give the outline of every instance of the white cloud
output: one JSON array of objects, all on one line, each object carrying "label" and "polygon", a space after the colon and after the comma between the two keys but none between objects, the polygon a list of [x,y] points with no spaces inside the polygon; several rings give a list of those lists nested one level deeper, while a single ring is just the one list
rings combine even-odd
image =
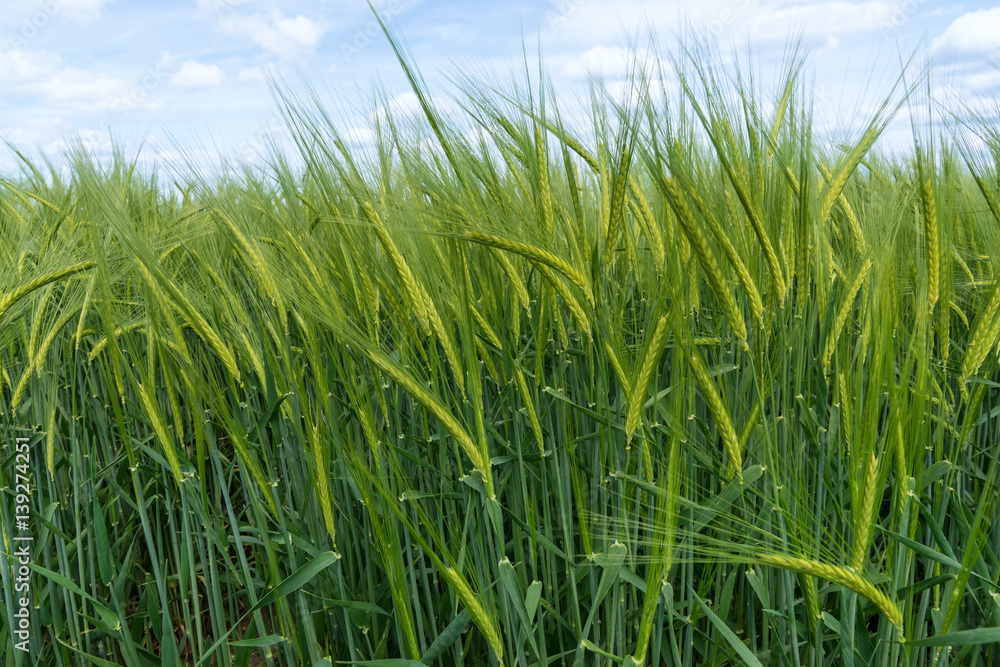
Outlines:
[{"label": "white cloud", "polygon": [[644,53],[618,47],[608,47],[599,45],[590,49],[581,55],[566,62],[561,69],[561,75],[571,78],[584,78],[591,74],[612,78],[625,76],[631,67],[644,63],[648,55]]},{"label": "white cloud", "polygon": [[[387,110],[395,117],[402,117],[416,115],[423,116],[423,110],[416,94],[410,90],[393,97],[386,107],[380,107],[376,111],[376,117]],[[455,104],[451,99],[434,96],[429,96],[428,101],[439,114],[451,115],[457,109]]]},{"label": "white cloud", "polygon": [[12,50],[4,52],[0,50],[0,81],[12,82],[38,80],[49,75],[61,65],[61,59],[57,54],[41,51]]},{"label": "white cloud", "polygon": [[710,36],[741,41],[748,35],[754,40],[786,41],[792,32],[800,30],[809,41],[819,39],[824,46],[833,46],[838,36],[873,31],[891,24],[899,10],[900,2],[891,0],[801,2],[797,0],[683,0],[657,3],[640,0],[623,0],[613,3],[600,0],[553,0],[551,9],[542,16],[543,43],[555,43],[585,45],[620,42],[624,39],[645,38],[651,31],[662,38],[674,31],[683,31],[687,25]]},{"label": "white cloud", "polygon": [[933,49],[950,49],[973,52],[986,52],[995,51],[1000,45],[1000,7],[994,7],[964,14],[951,23],[941,36],[935,39],[933,43]]},{"label": "white cloud", "polygon": [[127,91],[129,83],[123,80],[98,73],[71,67],[67,67],[54,72],[44,80],[38,82],[35,87],[49,102],[68,103],[78,102],[96,109],[109,109],[113,100]]},{"label": "white cloud", "polygon": [[219,85],[225,80],[225,74],[218,66],[201,64],[194,60],[186,60],[178,71],[171,78],[171,83],[179,87],[198,88],[214,87]]},{"label": "white cloud", "polygon": [[263,68],[259,67],[245,67],[240,70],[237,75],[237,79],[240,81],[250,83],[264,83],[266,80]]},{"label": "white cloud", "polygon": [[358,145],[372,145],[375,141],[375,134],[372,129],[365,127],[352,127],[344,133],[345,138],[351,143]]},{"label": "white cloud", "polygon": [[68,11],[83,14],[99,14],[105,5],[108,4],[108,0],[61,0],[60,5]]},{"label": "white cloud", "polygon": [[116,101],[127,95],[135,86],[128,81],[89,70],[64,66],[59,55],[51,52],[34,50],[16,50],[12,51],[0,51],[0,94],[11,95],[21,98],[33,98],[44,103],[72,106],[91,111],[104,111],[112,108]]},{"label": "white cloud", "polygon": [[25,2],[25,0],[0,0],[0,12],[4,17],[4,22],[12,25],[25,36],[30,37],[36,31],[44,29],[47,24],[58,17],[64,16],[76,22],[87,22],[101,17],[102,10],[109,0],[38,0],[34,2]]},{"label": "white cloud", "polygon": [[832,1],[799,5],[755,13],[745,26],[751,36],[756,40],[786,41],[790,35],[800,31],[806,39],[821,39],[826,47],[835,48],[839,43],[839,36],[870,32],[890,25],[897,7],[889,2],[878,1],[857,3],[853,2]]},{"label": "white cloud", "polygon": [[221,14],[221,22],[224,30],[230,33],[246,37],[264,49],[279,56],[288,58],[314,51],[319,45],[327,28],[319,22],[302,15],[289,18],[274,10],[268,14],[258,13],[247,15],[239,15],[234,12]]}]

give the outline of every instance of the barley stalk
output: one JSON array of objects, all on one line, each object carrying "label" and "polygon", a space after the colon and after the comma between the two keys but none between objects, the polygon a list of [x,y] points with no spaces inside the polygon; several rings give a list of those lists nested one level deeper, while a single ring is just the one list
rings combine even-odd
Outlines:
[{"label": "barley stalk", "polygon": [[863,596],[872,602],[902,635],[904,631],[902,613],[898,606],[881,590],[853,570],[799,557],[773,554],[759,554],[755,559],[762,564],[817,577],[843,586]]},{"label": "barley stalk", "polygon": [[657,322],[649,339],[646,351],[629,393],[627,404],[628,408],[625,426],[626,437],[631,438],[639,422],[642,407],[656,368],[664,348],[667,332],[667,317],[662,315]]}]

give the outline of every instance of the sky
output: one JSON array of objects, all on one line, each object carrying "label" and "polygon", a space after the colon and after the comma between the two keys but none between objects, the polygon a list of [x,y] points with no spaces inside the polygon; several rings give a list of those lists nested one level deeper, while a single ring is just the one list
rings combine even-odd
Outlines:
[{"label": "sky", "polygon": [[[264,160],[268,145],[289,146],[268,81],[276,81],[296,95],[314,89],[344,135],[361,144],[369,140],[374,94],[383,90],[394,112],[413,112],[415,100],[367,2],[351,0],[182,0],[174,3],[145,0],[0,0],[0,139],[27,154],[60,163],[69,147],[81,145],[97,155],[107,155],[113,143],[156,165]],[[901,60],[913,57],[916,66],[929,65],[934,73],[930,96],[939,102],[992,102],[1000,92],[1000,5],[922,0],[682,0],[671,2],[572,0],[516,0],[500,3],[459,2],[455,0],[378,0],[373,3],[395,35],[400,37],[443,108],[454,113],[455,73],[471,73],[488,86],[524,68],[525,52],[535,68],[539,56],[566,108],[586,94],[589,77],[600,74],[611,90],[621,88],[630,63],[667,53],[685,26],[717,46],[725,58],[745,58],[748,51],[766,78],[781,61],[792,38],[799,37],[807,55],[805,74],[813,86],[819,125],[831,133],[851,131],[864,122],[899,75]],[[885,138],[904,145],[911,133],[907,108]],[[13,150],[0,144],[0,175],[18,168]],[[914,110],[914,118],[926,117],[926,110]]]}]

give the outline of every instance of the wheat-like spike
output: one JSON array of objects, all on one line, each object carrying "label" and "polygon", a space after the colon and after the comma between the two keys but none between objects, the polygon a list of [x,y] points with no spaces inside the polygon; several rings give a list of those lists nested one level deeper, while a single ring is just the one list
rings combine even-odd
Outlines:
[{"label": "wheat-like spike", "polygon": [[598,187],[601,206],[600,213],[601,229],[607,239],[610,228],[611,209],[610,202],[610,187],[606,145],[600,141],[598,148],[598,157],[600,169],[598,175]]},{"label": "wheat-like spike", "polygon": [[[855,245],[855,248],[861,255],[867,251],[867,244],[859,222],[851,206],[841,190],[836,199],[836,202],[840,207],[843,212],[848,223],[848,227]],[[821,160],[818,164],[825,182],[829,182],[832,177],[830,170]],[[840,233],[836,229],[835,233]]]},{"label": "wheat-like spike", "polygon": [[929,179],[925,179],[921,184],[921,199],[924,215],[924,238],[925,242],[928,284],[928,299],[929,307],[933,310],[938,299],[939,291],[940,258],[939,235],[933,187]]},{"label": "wheat-like spike", "polygon": [[421,283],[416,283],[419,294],[425,306],[431,328],[435,333],[443,348],[447,359],[463,397],[465,396],[465,375],[453,334],[450,328],[446,327],[435,304]]},{"label": "wheat-like spike", "polygon": [[[746,265],[736,250],[731,240],[721,227],[718,221],[708,208],[702,204],[699,196],[695,201],[704,215],[714,236],[718,239],[728,260],[733,267],[735,272],[747,295],[747,299],[754,317],[760,326],[763,326],[763,304],[761,296],[756,284],[752,278]],[[727,202],[731,207],[731,198],[726,188]],[[732,223],[735,224],[735,216],[732,216]]]},{"label": "wheat-like spike", "polygon": [[[125,333],[133,331],[142,327],[146,323],[141,320],[129,324],[117,327],[113,333],[114,338],[118,339]],[[88,356],[88,361],[92,363],[107,345],[109,341],[106,336],[98,341],[91,350]]]},{"label": "wheat-like spike", "polygon": [[[55,421],[57,402],[54,398],[54,396],[50,396],[47,412],[46,439],[46,468],[51,478],[54,474],[55,462]],[[51,391],[57,391],[54,386]]]},{"label": "wheat-like spike", "polygon": [[32,373],[40,369],[49,350],[57,335],[68,322],[74,317],[80,306],[69,309],[59,318],[43,340],[39,348],[22,374],[11,400],[11,407],[16,410],[22,398],[28,381]]},{"label": "wheat-like spike", "polygon": [[984,309],[977,319],[968,343],[963,361],[961,380],[963,386],[973,374],[975,374],[988,355],[1000,333],[1000,324],[995,317],[1000,306],[1000,280],[997,280]]},{"label": "wheat-like spike", "polygon": [[745,211],[765,256],[772,282],[779,301],[783,299],[786,292],[787,286],[778,258],[771,241],[764,227],[758,211],[753,205],[739,177],[730,169],[730,180]]},{"label": "wheat-like spike", "polygon": [[642,222],[647,234],[657,265],[662,266],[665,260],[666,252],[662,233],[647,199],[634,175],[630,174],[630,189],[632,197],[631,201],[635,208],[635,216]]},{"label": "wheat-like spike", "polygon": [[851,175],[868,149],[873,145],[879,133],[880,129],[878,125],[873,123],[866,131],[859,142],[845,160],[841,163],[841,167],[833,177],[828,179],[821,202],[820,215],[820,221],[826,221],[829,217],[833,205],[838,199]]},{"label": "wheat-like spike", "polygon": [[742,478],[742,452],[739,441],[732,419],[710,377],[697,349],[692,349],[688,355],[689,362],[697,383],[707,404],[714,418],[721,438],[730,460],[730,470],[735,473],[738,478]]},{"label": "wheat-like spike", "polygon": [[95,261],[85,261],[42,275],[15,288],[0,299],[0,322],[9,309],[21,299],[36,290],[44,286],[97,266]]},{"label": "wheat-like spike", "polygon": [[489,252],[497,260],[508,279],[514,294],[525,310],[530,309],[530,296],[524,283],[509,257],[503,252],[496,248],[488,247]]},{"label": "wheat-like spike", "polygon": [[850,567],[855,570],[861,570],[867,555],[872,534],[873,512],[876,493],[878,462],[873,452],[867,462],[864,483],[862,490],[860,506],[855,521],[857,528],[855,535],[850,563]]},{"label": "wheat-like spike", "polygon": [[477,307],[470,292],[468,299],[468,305],[469,311],[478,326],[491,345],[499,349],[503,349],[503,346],[496,332]]},{"label": "wheat-like spike", "polygon": [[78,351],[83,332],[84,325],[95,286],[96,282],[96,275],[92,274],[84,298],[81,308],[77,326],[72,340],[75,348]]},{"label": "wheat-like spike", "polygon": [[[219,335],[208,323],[200,312],[196,310],[181,290],[170,281],[165,281],[164,285],[168,290],[190,325],[213,349],[220,358],[229,372],[237,382],[241,381],[238,365],[232,352],[224,343]],[[280,312],[285,312],[282,308]]]},{"label": "wheat-like spike", "polygon": [[[236,334],[238,341],[244,345],[241,351],[241,355],[245,355],[258,378],[265,378],[265,370],[261,358],[259,354],[257,345],[252,345],[245,331],[241,327]],[[283,410],[287,404],[288,405],[287,401],[282,403]]]},{"label": "wheat-like spike", "polygon": [[731,291],[725,284],[722,271],[713,251],[696,223],[684,197],[675,181],[668,177],[664,177],[663,182],[671,204],[674,208],[683,231],[703,268],[709,283],[722,303],[736,335],[742,342],[746,343],[747,337],[746,325]]},{"label": "wheat-like spike", "polygon": [[803,558],[774,554],[762,554],[755,557],[760,564],[818,577],[843,586],[863,596],[872,602],[898,630],[902,636],[904,631],[902,613],[898,606],[880,589],[856,572],[850,569]]},{"label": "wheat-like spike", "polygon": [[498,629],[464,577],[456,570],[451,567],[440,568],[441,573],[468,611],[473,621],[485,637],[488,643],[493,650],[500,665],[503,665],[503,645]]},{"label": "wheat-like spike", "polygon": [[761,413],[761,401],[755,401],[748,417],[739,435],[739,443],[741,451],[745,450],[752,434],[760,419]]},{"label": "wheat-like spike", "polygon": [[962,309],[958,307],[958,304],[953,301],[951,303],[951,309],[954,310],[956,315],[958,315],[958,319],[962,320],[962,324],[967,330],[969,327],[969,319],[962,310]]},{"label": "wheat-like spike", "polygon": [[552,198],[549,180],[547,151],[545,137],[540,124],[535,123],[534,127],[536,155],[539,175],[539,185],[541,200],[540,215],[543,229],[548,237],[553,234],[553,221]]},{"label": "wheat-like spike", "polygon": [[657,322],[649,340],[647,349],[628,397],[628,409],[625,427],[626,437],[630,439],[639,423],[642,406],[656,367],[662,354],[667,333],[667,316],[662,316]]},{"label": "wheat-like spike", "polygon": [[517,387],[522,397],[529,423],[539,448],[539,452],[544,452],[544,441],[542,428],[537,413],[534,401],[522,372],[518,364],[513,364],[513,376]]},{"label": "wheat-like spike", "polygon": [[616,247],[619,230],[623,226],[624,210],[624,204],[627,190],[628,182],[623,173],[627,168],[630,156],[626,149],[619,160],[618,171],[614,179],[609,206],[610,210],[605,250],[605,264],[610,264]]},{"label": "wheat-like spike", "polygon": [[813,624],[820,620],[821,616],[815,577],[809,574],[799,573],[801,587],[806,609]]},{"label": "wheat-like spike", "polygon": [[314,475],[321,512],[332,544],[336,551],[336,527],[334,519],[335,504],[330,489],[326,449],[327,451],[326,441],[320,437],[318,422],[314,422],[311,429],[307,430],[307,434],[312,435],[308,440],[318,474]]},{"label": "wheat-like spike", "polygon": [[252,265],[256,269],[256,273],[276,308],[284,330],[288,331],[287,320],[287,312],[283,304],[282,296],[277,284],[266,265],[262,256],[235,224],[224,212],[217,208],[213,211],[234,236],[242,249],[248,256]]},{"label": "wheat-like spike", "polygon": [[[38,301],[32,318],[29,322],[36,323],[41,322],[52,293],[52,286],[51,284],[46,287]],[[34,357],[39,335],[42,328],[36,325],[31,327],[27,350],[27,356],[29,360]]]},{"label": "wheat-like spike", "polygon": [[183,480],[183,475],[175,446],[158,408],[155,404],[155,397],[151,396],[145,385],[139,382],[138,389],[139,396],[154,432],[162,444],[163,450],[177,483],[181,484]]},{"label": "wheat-like spike", "polygon": [[175,342],[174,348],[178,350],[183,360],[187,363],[191,363],[189,352],[180,327],[173,314],[173,309],[164,296],[148,267],[143,262],[136,262],[136,268],[151,290],[154,298],[159,306],[159,312],[167,321]]},{"label": "wheat-like spike", "polygon": [[630,387],[629,379],[618,357],[609,343],[605,342],[604,347],[613,371],[620,385],[624,390]]},{"label": "wheat-like spike", "polygon": [[600,170],[597,159],[576,140],[553,125],[547,120],[545,124],[547,129],[558,137],[560,141],[577,154],[584,160],[593,173],[597,174]]},{"label": "wheat-like spike", "polygon": [[163,375],[165,388],[170,406],[171,412],[174,418],[175,435],[182,444],[184,440],[184,426],[178,393],[171,374],[162,359],[161,354],[161,367]]},{"label": "wheat-like spike", "polygon": [[422,298],[415,278],[407,262],[396,246],[377,213],[371,204],[365,200],[359,204],[370,222],[387,258],[400,280],[405,296],[414,310],[418,321],[425,333],[429,333],[430,316],[427,309],[427,305]]},{"label": "wheat-like spike", "polygon": [[973,174],[974,179],[987,202],[988,207],[992,213],[996,221],[1000,223],[1000,204],[991,188],[986,183],[982,178]]},{"label": "wheat-like spike", "polygon": [[489,459],[474,442],[468,432],[442,403],[422,386],[417,380],[403,370],[381,351],[365,346],[363,350],[370,360],[430,412],[455,439],[461,449],[472,462],[475,469],[481,473],[489,485],[491,484]]},{"label": "wheat-like spike", "polygon": [[872,265],[872,259],[867,258],[847,291],[844,301],[838,310],[833,328],[826,342],[823,355],[823,368],[828,371],[839,335],[848,318],[856,296],[862,285]]},{"label": "wheat-like spike", "polygon": [[592,338],[592,332],[590,323],[586,313],[580,303],[562,280],[557,276],[553,274],[551,269],[543,265],[538,267],[540,272],[554,288],[557,293],[567,306],[574,318],[588,340]]},{"label": "wheat-like spike", "polygon": [[951,252],[951,256],[958,264],[968,278],[971,287],[975,288],[978,284],[971,271],[967,263],[955,247],[952,247]]},{"label": "wheat-like spike", "polygon": [[583,291],[589,303],[593,304],[593,293],[584,275],[564,260],[552,253],[531,245],[480,232],[470,231],[462,234],[461,238],[472,242],[521,255],[526,258],[540,264],[549,266],[565,276],[570,282]]}]

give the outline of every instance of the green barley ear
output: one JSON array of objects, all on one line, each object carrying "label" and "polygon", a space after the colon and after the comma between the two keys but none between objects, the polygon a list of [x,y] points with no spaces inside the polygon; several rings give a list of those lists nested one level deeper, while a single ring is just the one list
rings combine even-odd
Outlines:
[{"label": "green barley ear", "polygon": [[961,371],[961,385],[963,390],[970,377],[976,373],[993,348],[1000,334],[1000,321],[997,317],[997,313],[1000,308],[1000,278],[995,284],[982,311],[978,315],[967,345]]},{"label": "green barley ear", "polygon": [[848,318],[853,310],[855,298],[863,285],[872,266],[872,260],[867,258],[844,294],[844,300],[838,310],[830,333],[825,343],[822,359],[824,369],[829,373],[831,361],[841,332]]},{"label": "green barley ear", "polygon": [[880,610],[898,631],[901,636],[904,632],[902,611],[886,594],[867,579],[853,570],[800,557],[769,554],[761,554],[756,559],[762,564],[824,579],[841,585],[867,598]]},{"label": "green barley ear", "polygon": [[932,311],[937,302],[939,293],[940,257],[940,245],[939,234],[933,187],[929,178],[921,181],[920,193],[924,222],[924,236],[928,286],[927,289],[929,306]]},{"label": "green barley ear", "polygon": [[643,404],[661,355],[663,351],[667,333],[667,318],[664,314],[657,322],[653,331],[648,340],[645,353],[640,364],[628,397],[628,408],[625,426],[626,438],[630,439],[638,425]]},{"label": "green barley ear", "polygon": [[96,261],[84,261],[37,277],[18,286],[0,298],[0,323],[4,316],[11,307],[29,294],[42,287],[69,277],[81,272],[86,271],[96,266]]},{"label": "green barley ear", "polygon": [[726,284],[722,270],[713,251],[698,226],[681,190],[673,179],[665,176],[661,181],[663,190],[676,214],[681,227],[705,272],[706,277],[725,309],[736,336],[745,344],[747,339],[746,325],[731,291]]},{"label": "green barley ear", "polygon": [[879,463],[873,452],[865,467],[860,506],[856,514],[855,522],[856,528],[850,563],[850,567],[856,571],[861,571],[867,556],[873,533],[873,525],[875,521],[873,514],[876,497],[881,497],[881,491],[876,495],[876,487],[878,483],[878,475]]},{"label": "green barley ear", "polygon": [[729,460],[728,471],[738,479],[742,479],[743,461],[742,449],[729,411],[709,375],[700,352],[692,342],[685,339],[679,316],[675,315],[675,323],[674,330],[679,349],[684,355],[713,417]]}]

